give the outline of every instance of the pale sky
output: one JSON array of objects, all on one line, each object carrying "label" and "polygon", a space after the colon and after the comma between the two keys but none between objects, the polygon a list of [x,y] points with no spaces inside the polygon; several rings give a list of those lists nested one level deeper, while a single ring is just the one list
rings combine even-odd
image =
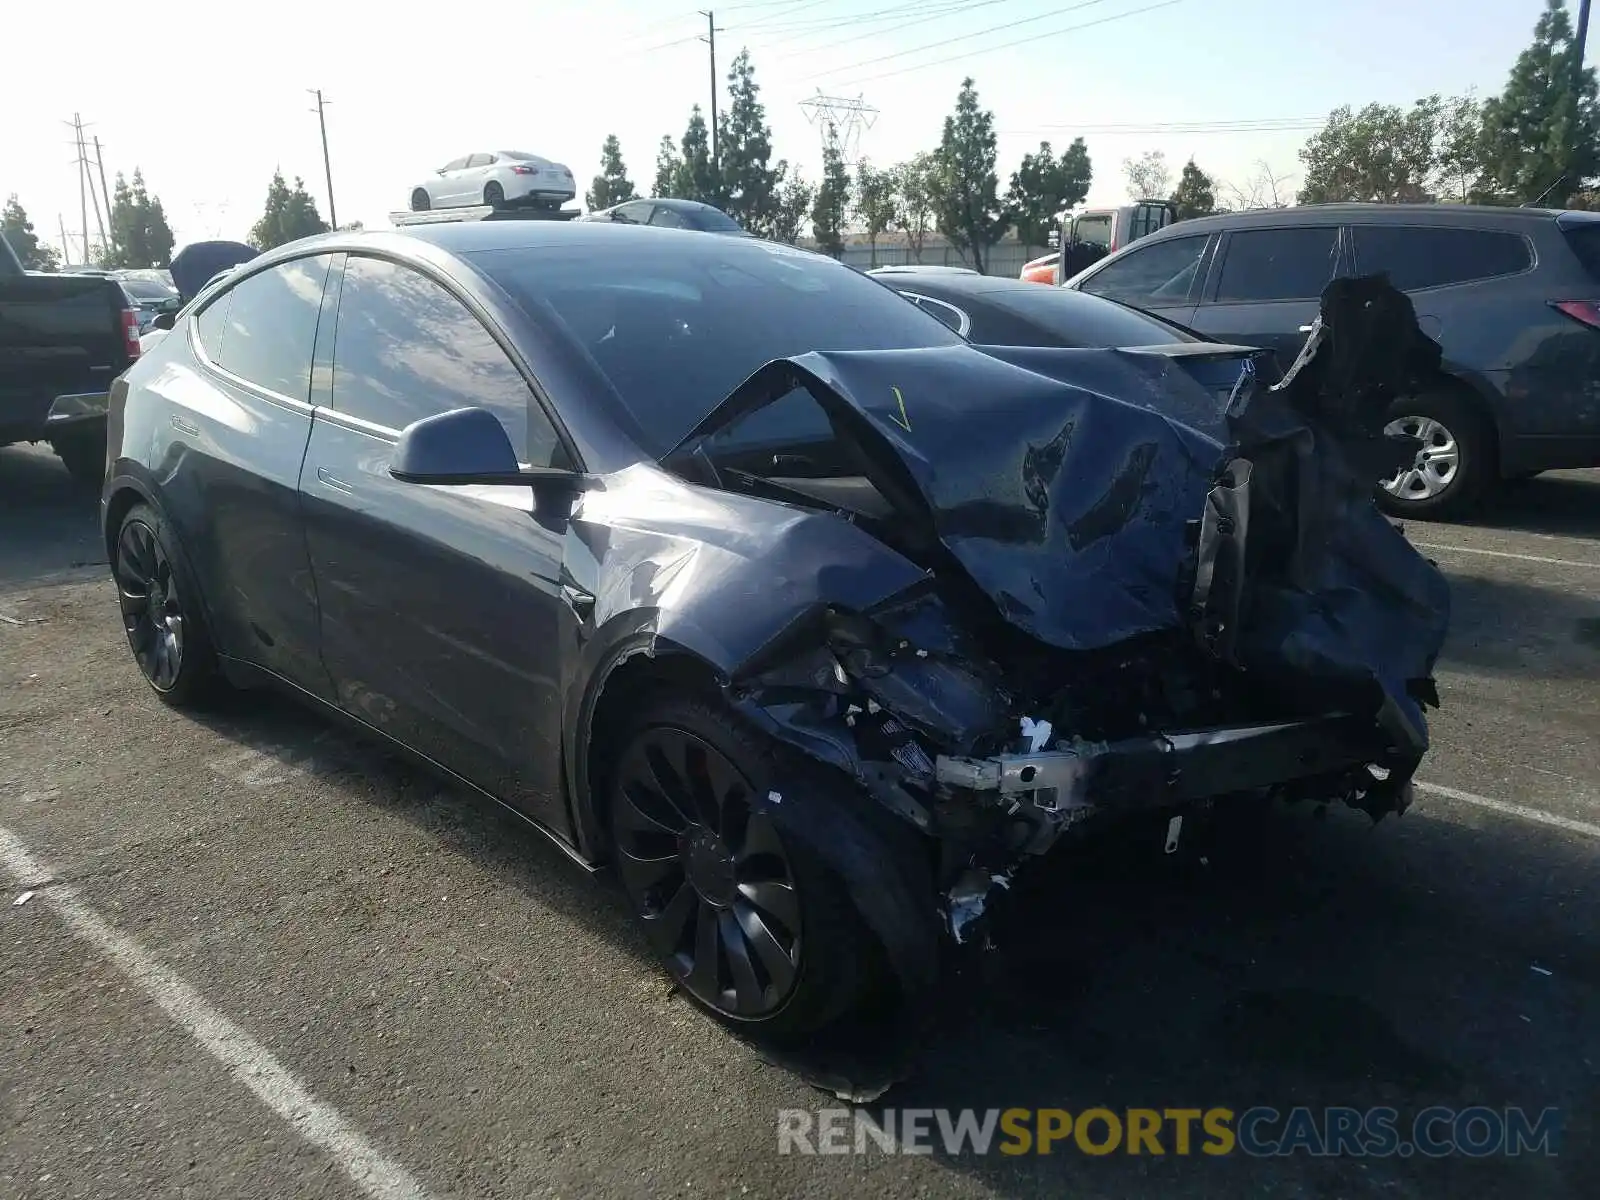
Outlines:
[{"label": "pale sky", "polygon": [[[520,149],[566,162],[585,191],[607,133],[618,134],[634,185],[647,192],[661,135],[681,136],[691,105],[709,101],[706,20],[681,0],[586,0],[582,3],[475,0],[457,5],[288,0],[245,6],[170,0],[146,7],[123,0],[76,0],[65,9],[13,0],[2,22],[7,45],[0,85],[0,197],[16,191],[40,234],[59,247],[59,217],[75,244],[81,221],[71,119],[76,111],[101,142],[108,179],[137,167],[164,204],[178,241],[243,236],[260,214],[273,168],[303,178],[326,219],[327,193],[311,87],[325,91],[337,218],[383,228],[417,181],[449,159],[475,150]],[[1095,167],[1092,204],[1125,197],[1122,159],[1159,148],[1176,172],[1191,155],[1214,177],[1245,181],[1263,159],[1293,188],[1298,182],[1297,148],[1334,106],[1406,102],[1431,92],[1497,94],[1544,5],[1539,0],[925,0],[736,0],[716,10],[719,89],[738,49],[750,48],[779,156],[817,178],[821,137],[800,103],[813,94],[859,97],[879,111],[860,141],[862,155],[885,165],[934,147],[966,73],[997,120],[1002,188],[1021,155],[1046,137],[1059,149],[1081,132]]]}]

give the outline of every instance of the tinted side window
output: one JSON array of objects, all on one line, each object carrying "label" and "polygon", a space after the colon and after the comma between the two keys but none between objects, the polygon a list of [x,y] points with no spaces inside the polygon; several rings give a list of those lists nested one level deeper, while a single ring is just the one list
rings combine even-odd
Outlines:
[{"label": "tinted side window", "polygon": [[214,362],[218,361],[232,296],[231,292],[225,292],[211,303],[195,317],[196,334],[206,355]]},{"label": "tinted side window", "polygon": [[970,326],[970,319],[964,319],[965,315],[961,309],[949,303],[928,297],[909,295],[905,297],[956,332],[964,334],[963,325]]},{"label": "tinted side window", "polygon": [[1407,291],[1519,273],[1532,266],[1530,249],[1521,235],[1490,230],[1390,225],[1355,226],[1354,236],[1358,269],[1364,274],[1386,271],[1395,287]]},{"label": "tinted side window", "polygon": [[221,346],[212,359],[222,368],[258,387],[303,402],[308,400],[310,373],[323,290],[332,259],[328,254],[289,261],[253,275],[231,288]]},{"label": "tinted side window", "polygon": [[468,162],[468,156],[464,156],[453,160],[446,164],[443,170],[457,170],[465,168]]},{"label": "tinted side window", "polygon": [[619,206],[615,211],[617,218],[627,222],[644,223],[648,220],[652,205],[645,201],[635,201]]},{"label": "tinted side window", "polygon": [[657,205],[650,219],[650,224],[654,226],[672,228],[690,228],[690,226],[678,212],[665,206]]},{"label": "tinted side window", "polygon": [[536,407],[520,373],[478,319],[442,286],[413,269],[383,260],[353,256],[346,260],[340,297],[333,366],[332,403],[333,409],[396,431],[419,419],[461,407],[484,407],[500,417],[521,462],[542,466],[553,465],[558,443],[553,428]]},{"label": "tinted side window", "polygon": [[1153,243],[1141,241],[1115,261],[1111,262],[1084,282],[1081,290],[1141,307],[1182,304],[1186,301],[1209,239],[1209,234],[1196,234]]},{"label": "tinted side window", "polygon": [[1337,226],[1242,230],[1234,232],[1228,240],[1216,301],[1221,302],[1258,302],[1318,298],[1335,273],[1338,238]]}]

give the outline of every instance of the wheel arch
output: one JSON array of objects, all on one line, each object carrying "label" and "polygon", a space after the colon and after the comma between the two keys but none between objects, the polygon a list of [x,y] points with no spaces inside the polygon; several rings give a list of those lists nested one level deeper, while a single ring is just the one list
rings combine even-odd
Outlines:
[{"label": "wheel arch", "polygon": [[1501,449],[1505,433],[1505,423],[1495,402],[1498,394],[1489,382],[1473,370],[1447,361],[1442,367],[1435,384],[1436,390],[1456,396],[1468,405],[1489,434],[1490,479],[1500,478],[1502,454]]},{"label": "wheel arch", "polygon": [[[187,547],[181,546],[182,530],[162,501],[158,490],[149,480],[129,472],[126,462],[117,464],[116,472],[107,483],[101,502],[102,515],[101,526],[102,541],[106,551],[108,571],[114,573],[117,536],[129,512],[141,503],[148,505],[162,518],[163,522],[180,540],[180,550],[187,568],[192,574],[195,565],[187,552]],[[215,638],[218,625],[202,580],[192,579],[191,585],[207,627]],[[225,653],[224,647],[217,646],[218,653]]]},{"label": "wheel arch", "polygon": [[711,662],[688,647],[657,635],[653,629],[637,629],[611,646],[593,672],[571,728],[567,780],[574,836],[586,860],[599,864],[609,858],[610,838],[600,797],[604,796],[608,749],[621,724],[648,690],[665,686],[693,694],[718,695],[727,680]]}]

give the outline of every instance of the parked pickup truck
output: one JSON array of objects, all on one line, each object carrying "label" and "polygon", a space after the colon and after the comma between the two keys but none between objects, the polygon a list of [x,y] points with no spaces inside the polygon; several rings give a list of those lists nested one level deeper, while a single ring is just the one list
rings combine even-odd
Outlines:
[{"label": "parked pickup truck", "polygon": [[26,272],[0,233],[0,446],[25,441],[48,442],[76,481],[98,487],[105,471],[107,395],[111,382],[139,355],[138,315],[118,281],[106,275]]}]

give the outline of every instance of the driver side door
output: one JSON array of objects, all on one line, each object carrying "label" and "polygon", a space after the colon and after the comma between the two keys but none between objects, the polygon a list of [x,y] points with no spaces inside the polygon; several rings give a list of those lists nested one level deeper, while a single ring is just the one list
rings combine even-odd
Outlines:
[{"label": "driver side door", "polygon": [[414,420],[462,407],[483,407],[498,415],[522,463],[562,467],[569,462],[553,425],[523,375],[481,319],[444,280],[384,258],[349,255],[331,292],[337,306],[333,350],[313,371],[314,419],[300,480],[306,540],[319,599],[322,655],[341,709],[503,799],[555,831],[567,830],[560,774],[560,652],[567,615],[560,584],[567,515],[542,510],[526,485],[428,486],[396,482],[387,471],[400,431]]}]

